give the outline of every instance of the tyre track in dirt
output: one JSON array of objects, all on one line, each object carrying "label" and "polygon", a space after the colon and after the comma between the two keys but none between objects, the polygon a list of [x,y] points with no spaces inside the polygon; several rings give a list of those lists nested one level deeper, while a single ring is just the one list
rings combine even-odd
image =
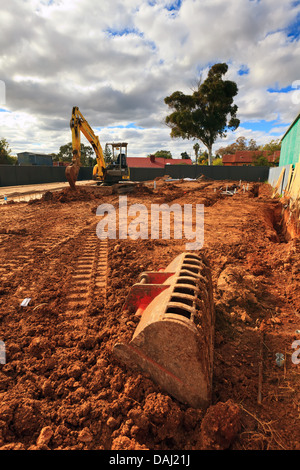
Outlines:
[{"label": "tyre track in dirt", "polygon": [[[78,230],[70,235],[70,230],[67,226],[62,233],[58,235],[53,235],[42,239],[33,245],[24,247],[22,254],[17,254],[12,257],[9,257],[6,262],[2,263],[0,267],[0,276],[2,279],[9,280],[17,276],[25,269],[32,268],[33,270],[37,263],[37,254],[41,254],[47,257],[56,253],[58,254],[61,247],[77,237],[81,230]],[[9,240],[10,235],[1,236],[1,242],[4,243]]]},{"label": "tyre track in dirt", "polygon": [[74,261],[73,272],[68,282],[68,291],[65,298],[66,310],[65,314],[67,319],[74,316],[74,309],[78,315],[82,313],[89,304],[93,302],[94,297],[102,297],[104,305],[106,302],[107,273],[107,255],[108,245],[107,240],[100,240],[96,235],[95,227],[83,233],[80,238],[83,238],[80,248],[80,252],[78,256]]},{"label": "tyre track in dirt", "polygon": [[[14,337],[18,338],[20,334],[28,328],[39,332],[45,340],[51,341],[52,337],[63,331],[66,336],[71,335],[79,336],[90,328],[94,320],[88,316],[91,309],[97,310],[106,304],[107,271],[108,265],[107,257],[108,245],[107,240],[100,240],[96,234],[96,224],[91,219],[88,228],[81,229],[71,235],[58,237],[52,236],[40,242],[38,252],[33,252],[31,259],[24,261],[22,266],[10,264],[9,276],[13,281],[6,283],[10,286],[0,298],[1,320],[1,328],[7,332],[4,336],[8,349]],[[30,299],[29,306],[21,307],[21,302],[26,298]],[[66,227],[64,233],[68,231]]]}]

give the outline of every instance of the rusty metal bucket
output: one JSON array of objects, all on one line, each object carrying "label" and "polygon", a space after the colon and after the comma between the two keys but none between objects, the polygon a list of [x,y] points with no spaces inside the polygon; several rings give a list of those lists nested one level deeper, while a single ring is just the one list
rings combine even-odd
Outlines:
[{"label": "rusty metal bucket", "polygon": [[78,176],[79,171],[79,167],[76,164],[72,163],[66,167],[65,171],[66,179],[67,179],[72,190],[75,190],[76,188],[76,183]]},{"label": "rusty metal bucket", "polygon": [[164,390],[178,400],[196,408],[205,408],[210,405],[212,388],[214,321],[215,317],[213,299],[213,293],[210,269],[205,259],[193,253],[183,253],[170,263],[166,269],[155,272],[145,272],[141,274],[140,282],[133,286],[124,305],[124,309],[134,310],[140,317],[140,321],[129,344],[118,343],[114,346],[113,353],[120,361],[130,367],[146,373]]}]

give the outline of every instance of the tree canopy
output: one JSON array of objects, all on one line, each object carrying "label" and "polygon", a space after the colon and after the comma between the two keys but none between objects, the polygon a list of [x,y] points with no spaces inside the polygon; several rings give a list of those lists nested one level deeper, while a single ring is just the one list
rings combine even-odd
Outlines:
[{"label": "tree canopy", "polygon": [[177,91],[164,99],[165,103],[174,111],[164,119],[166,123],[171,129],[171,138],[195,139],[199,140],[207,147],[209,165],[212,161],[212,147],[217,137],[226,137],[228,129],[235,130],[239,125],[240,121],[236,118],[238,107],[233,102],[233,98],[237,95],[238,91],[236,83],[222,78],[228,70],[228,65],[225,63],[219,63],[212,66],[209,71],[206,80],[198,85],[197,89],[190,95]]},{"label": "tree canopy", "polygon": [[166,150],[158,150],[160,151],[156,151],[153,155],[158,158],[172,159],[172,155],[170,151]]},{"label": "tree canopy", "polygon": [[280,139],[277,140],[273,139],[268,143],[260,147],[260,150],[264,151],[268,151],[269,154],[273,154],[276,150],[277,151],[281,150],[281,143]]},{"label": "tree canopy", "polygon": [[247,143],[247,139],[243,136],[239,136],[234,143],[225,147],[222,147],[218,149],[217,154],[218,155],[222,156],[226,154],[234,154],[238,151],[250,150],[253,151],[259,150],[259,146],[258,145],[254,139],[250,139]]},{"label": "tree canopy", "polygon": [[186,151],[184,152],[182,152],[181,155],[182,159],[190,159],[190,157]]},{"label": "tree canopy", "polygon": [[[94,163],[96,158],[94,152],[93,148],[91,146],[87,146],[82,143],[81,144],[81,165],[84,166],[92,166]],[[72,144],[70,141],[69,143],[61,146],[59,152],[55,156],[53,161],[71,162],[72,160],[73,155],[72,150],[73,152]]]},{"label": "tree canopy", "polygon": [[16,164],[17,160],[17,157],[11,156],[11,149],[9,148],[9,144],[5,138],[1,138],[0,141],[0,164],[7,165],[11,165]]}]

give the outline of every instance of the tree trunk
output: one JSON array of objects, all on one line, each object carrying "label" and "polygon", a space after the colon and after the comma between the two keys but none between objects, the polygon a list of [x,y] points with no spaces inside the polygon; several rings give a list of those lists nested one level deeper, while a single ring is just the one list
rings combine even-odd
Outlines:
[{"label": "tree trunk", "polygon": [[212,146],[207,147],[208,149],[208,165],[212,165]]}]

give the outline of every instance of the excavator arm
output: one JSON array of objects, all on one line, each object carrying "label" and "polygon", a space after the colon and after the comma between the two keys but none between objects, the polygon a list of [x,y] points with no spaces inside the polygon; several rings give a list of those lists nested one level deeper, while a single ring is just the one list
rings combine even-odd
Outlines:
[{"label": "excavator arm", "polygon": [[92,146],[95,152],[97,161],[97,175],[100,180],[103,179],[106,171],[106,166],[103,151],[98,137],[94,133],[89,124],[81,113],[78,107],[73,107],[72,114],[70,122],[70,126],[72,134],[72,143],[73,155],[72,162],[66,169],[66,177],[70,186],[74,191],[76,188],[76,182],[78,177],[79,169],[81,165],[81,141],[80,143],[81,131]]}]

